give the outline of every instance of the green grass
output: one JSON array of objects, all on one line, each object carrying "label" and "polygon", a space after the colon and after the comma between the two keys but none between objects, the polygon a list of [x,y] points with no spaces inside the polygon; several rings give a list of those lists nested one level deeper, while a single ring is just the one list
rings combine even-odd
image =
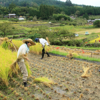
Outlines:
[{"label": "green grass", "polygon": [[53,51],[48,52],[51,53],[61,55],[65,56],[69,54],[67,53],[61,52],[53,50]]},{"label": "green grass", "polygon": [[[100,62],[100,59],[96,58],[89,57],[81,56],[74,56],[74,58],[77,58],[90,61],[95,61]],[[56,51],[50,51],[50,53],[61,55],[66,56],[69,54],[67,53]]]},{"label": "green grass", "polygon": [[89,57],[81,56],[73,56],[76,58],[82,59],[90,61],[95,61],[100,62],[100,59],[96,58]]},{"label": "green grass", "polygon": [[70,25],[66,25],[64,26],[53,27],[50,29],[54,30],[67,29],[69,31],[74,32],[86,30],[81,27],[83,26],[76,26]]},{"label": "green grass", "polygon": [[67,48],[78,49],[91,50],[100,50],[100,47],[82,47],[70,46],[66,46],[68,45],[64,46]]},{"label": "green grass", "polygon": [[55,47],[64,47],[72,49],[77,49],[90,50],[100,50],[100,47],[83,47],[71,46],[69,46],[65,45],[67,46],[61,46],[55,45]]}]

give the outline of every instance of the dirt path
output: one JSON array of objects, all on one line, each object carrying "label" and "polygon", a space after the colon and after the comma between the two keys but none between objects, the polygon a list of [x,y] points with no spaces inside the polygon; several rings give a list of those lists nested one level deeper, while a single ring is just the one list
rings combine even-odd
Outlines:
[{"label": "dirt path", "polygon": [[[19,76],[18,78],[12,78],[9,85],[9,88],[4,91],[0,91],[0,94],[2,93],[3,95],[7,97],[7,100],[99,100],[100,98],[100,74],[98,71],[98,70],[100,67],[100,65],[95,64],[93,63],[89,63],[84,61],[74,60],[73,59],[71,60],[68,59],[63,57],[59,57],[51,55],[51,57],[48,57],[45,55],[44,59],[41,60],[41,55],[35,55],[30,53],[29,55],[28,55],[31,61],[30,66],[31,66],[32,76],[32,77],[28,79],[28,81],[29,87],[25,89],[22,84],[22,77]],[[36,77],[44,77],[44,76],[49,78],[53,80],[56,84],[50,86],[46,86],[46,84],[40,83],[34,83],[33,80]],[[86,67],[93,67],[90,69],[92,73],[91,77],[85,78],[81,78],[81,76],[83,73],[83,66]],[[0,96],[0,100],[5,97],[2,97]],[[24,99],[21,99],[22,98]],[[68,99],[69,98],[71,99]]]}]

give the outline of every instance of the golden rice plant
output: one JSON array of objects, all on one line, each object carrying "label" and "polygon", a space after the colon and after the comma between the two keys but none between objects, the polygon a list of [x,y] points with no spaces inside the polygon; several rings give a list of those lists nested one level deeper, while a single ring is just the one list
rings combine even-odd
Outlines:
[{"label": "golden rice plant", "polygon": [[0,56],[1,54],[0,61],[0,77],[6,86],[7,84],[8,86],[8,76],[12,74],[14,72],[12,72],[10,67],[12,63],[16,60],[17,56],[16,57],[17,53],[16,52],[12,52],[9,50],[7,50],[3,49],[0,45]]},{"label": "golden rice plant", "polygon": [[18,48],[24,43],[20,40],[14,40],[13,38],[12,43],[18,47]]},{"label": "golden rice plant", "polygon": [[36,43],[36,45],[30,47],[30,52],[32,52],[36,54],[41,54],[42,52],[42,45],[40,43]]},{"label": "golden rice plant", "polygon": [[10,41],[10,49],[14,51],[17,51],[19,47],[23,44],[23,42],[19,40],[14,40],[14,39]]},{"label": "golden rice plant", "polygon": [[[41,54],[42,52],[42,45],[40,43],[36,43],[36,45],[30,47],[30,52],[31,52],[35,54]],[[45,51],[49,51],[48,52],[50,51],[50,47],[46,45],[45,47]]]},{"label": "golden rice plant", "polygon": [[100,38],[100,37],[95,39],[94,39],[89,42],[90,43],[92,43],[99,42]]}]

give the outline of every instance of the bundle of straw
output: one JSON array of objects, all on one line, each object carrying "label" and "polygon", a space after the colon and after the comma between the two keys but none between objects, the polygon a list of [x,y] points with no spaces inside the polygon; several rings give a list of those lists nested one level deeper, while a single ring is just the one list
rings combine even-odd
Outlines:
[{"label": "bundle of straw", "polygon": [[53,80],[49,79],[46,77],[38,77],[40,78],[36,78],[35,77],[34,82],[40,82],[45,83],[43,84],[50,87],[51,84],[54,84]]},{"label": "bundle of straw", "polygon": [[86,78],[92,75],[92,74],[91,70],[90,73],[88,72],[90,68],[93,68],[91,67],[85,67],[83,66],[84,73],[81,75],[81,77]]}]

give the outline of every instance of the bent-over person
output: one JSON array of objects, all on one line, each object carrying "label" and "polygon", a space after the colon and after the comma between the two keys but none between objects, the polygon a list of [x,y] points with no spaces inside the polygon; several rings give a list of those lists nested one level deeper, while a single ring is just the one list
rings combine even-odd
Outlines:
[{"label": "bent-over person", "polygon": [[[42,45],[42,58],[41,59],[45,58],[44,57],[45,51],[45,45],[49,46],[49,44],[45,39],[41,38],[35,38],[36,43],[37,42],[40,42]],[[46,51],[47,56],[50,57],[49,53]]]},{"label": "bent-over person", "polygon": [[24,39],[23,42],[24,44],[21,45],[18,50],[17,57],[18,61],[17,61],[20,69],[23,76],[23,83],[25,88],[27,85],[27,80],[28,74],[27,69],[25,64],[25,60],[29,60],[30,59],[26,56],[29,51],[29,47],[33,45],[35,45],[35,43],[31,40],[33,39]]}]

